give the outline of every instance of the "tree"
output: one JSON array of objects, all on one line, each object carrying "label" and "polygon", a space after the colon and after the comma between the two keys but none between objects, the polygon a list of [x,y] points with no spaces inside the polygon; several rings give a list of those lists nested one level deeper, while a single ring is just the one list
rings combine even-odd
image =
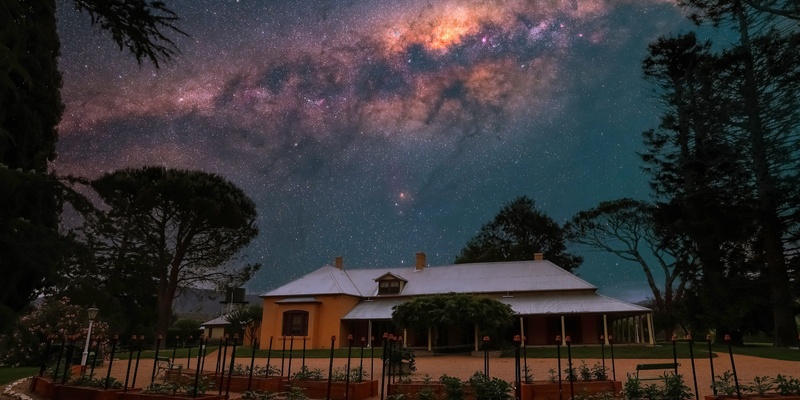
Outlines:
[{"label": "tree", "polygon": [[392,316],[393,322],[398,326],[415,329],[421,329],[457,326],[464,324],[477,324],[480,328],[482,334],[495,336],[513,323],[513,312],[509,305],[488,297],[471,295],[469,293],[452,293],[438,294],[417,297],[407,302],[394,306]]},{"label": "tree", "polygon": [[125,169],[106,174],[91,182],[91,186],[109,209],[89,218],[82,230],[83,237],[96,255],[103,282],[136,282],[145,292],[155,296],[154,303],[139,305],[155,309],[157,314],[156,333],[165,336],[172,317],[172,303],[182,288],[203,285],[229,286],[242,284],[261,266],[249,264],[239,268],[230,265],[231,259],[257,235],[255,205],[242,190],[223,178],[210,173],[154,167],[144,167],[137,169]]},{"label": "tree", "polygon": [[[46,286],[66,256],[62,249],[70,250],[70,240],[59,235],[58,224],[64,198],[59,180],[47,172],[48,162],[54,160],[57,129],[63,110],[60,92],[63,78],[57,68],[60,46],[56,23],[56,0],[8,0],[0,3],[0,123],[0,206],[3,211],[0,217],[0,271],[19,271],[9,280],[4,280],[0,306],[0,326],[8,327],[7,318],[23,309],[38,290]],[[110,33],[114,41],[134,54],[139,63],[148,60],[156,65],[171,58],[178,51],[163,32],[169,30],[183,33],[176,27],[177,17],[163,2],[138,0],[73,0],[74,7],[89,14],[92,24]],[[19,207],[19,199],[28,201],[29,206]]]},{"label": "tree", "polygon": [[[43,344],[48,342],[49,337],[54,336],[56,342],[75,340],[86,337],[88,329],[88,315],[85,307],[73,304],[69,298],[65,297],[58,298],[48,297],[41,303],[22,316],[18,322],[13,325],[12,334],[3,338],[0,365],[35,365],[40,362],[45,348]],[[92,331],[92,340],[100,342],[107,338],[108,324],[101,320],[93,322]]]},{"label": "tree", "polygon": [[547,215],[536,209],[534,201],[526,196],[522,196],[505,205],[498,213],[491,222],[484,224],[477,235],[469,240],[456,259],[454,263],[465,263],[531,260],[534,253],[544,253],[549,260],[567,271],[572,271],[582,263],[582,257],[567,253],[564,236],[564,229]]},{"label": "tree", "polygon": [[254,341],[256,340],[256,334],[261,325],[263,316],[263,308],[258,305],[249,305],[245,306],[237,307],[225,316],[226,320],[230,323],[229,328],[232,333],[244,333],[243,338],[249,338]]},{"label": "tree", "polygon": [[[665,338],[670,338],[677,321],[676,304],[681,302],[686,291],[687,278],[693,276],[696,266],[693,249],[683,237],[673,235],[657,226],[655,219],[653,206],[645,202],[625,198],[607,202],[602,202],[594,208],[577,213],[566,226],[567,237],[570,241],[584,245],[594,250],[612,253],[625,260],[639,265],[645,275],[647,284],[653,295],[653,301],[659,327],[665,331]],[[653,267],[660,269],[664,276],[663,284],[658,284],[653,273]]]},{"label": "tree", "polygon": [[723,52],[715,72],[728,80],[717,89],[728,100],[723,122],[725,133],[741,149],[747,164],[751,189],[744,193],[753,200],[753,213],[758,223],[756,250],[763,256],[758,258],[763,264],[762,272],[770,287],[774,324],[775,346],[785,346],[797,343],[796,304],[791,292],[786,245],[791,238],[790,232],[800,221],[800,195],[796,184],[798,176],[798,156],[797,147],[800,124],[800,98],[796,95],[800,87],[800,58],[798,50],[800,32],[787,27],[785,18],[797,19],[797,2],[781,1],[705,0],[684,0],[680,3],[692,11],[692,19],[697,23],[711,23],[714,27],[729,26],[738,37],[738,42]]},{"label": "tree", "polygon": [[733,290],[730,281],[742,276],[747,264],[732,257],[733,251],[751,239],[756,228],[748,166],[739,153],[740,144],[738,138],[728,134],[727,126],[732,106],[727,93],[732,76],[724,67],[728,62],[722,57],[711,53],[709,42],[700,42],[692,32],[673,38],[661,38],[649,46],[649,55],[643,63],[645,77],[655,88],[664,108],[659,127],[643,133],[646,150],[641,154],[659,203],[654,216],[657,224],[674,235],[683,235],[692,240],[702,274],[692,287],[697,293],[698,314],[708,317],[707,322],[719,332],[728,332],[737,340],[741,339],[742,314],[732,305],[743,301]]}]

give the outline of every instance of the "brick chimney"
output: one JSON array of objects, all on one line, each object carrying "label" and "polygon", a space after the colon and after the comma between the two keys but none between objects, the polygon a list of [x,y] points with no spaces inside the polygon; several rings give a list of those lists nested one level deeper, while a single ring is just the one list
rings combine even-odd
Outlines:
[{"label": "brick chimney", "polygon": [[335,256],[334,267],[340,270],[343,270],[344,268],[343,261],[343,257],[341,256],[337,256],[336,258]]},{"label": "brick chimney", "polygon": [[426,265],[426,254],[423,252],[417,252],[416,254],[416,258],[415,271],[423,271]]},{"label": "brick chimney", "polygon": [[544,253],[538,252],[536,253],[534,253],[534,261],[543,261],[544,259]]}]

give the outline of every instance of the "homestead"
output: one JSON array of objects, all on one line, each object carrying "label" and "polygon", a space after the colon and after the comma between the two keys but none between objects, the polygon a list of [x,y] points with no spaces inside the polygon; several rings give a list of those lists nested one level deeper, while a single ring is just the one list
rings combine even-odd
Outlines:
[{"label": "homestead", "polygon": [[345,269],[342,257],[337,257],[333,265],[326,265],[294,281],[263,294],[263,317],[260,341],[267,344],[272,337],[278,347],[291,340],[287,346],[305,346],[310,349],[330,348],[332,337],[336,337],[335,347],[347,346],[346,338],[350,335],[355,339],[354,346],[360,346],[360,339],[365,337],[368,347],[372,336],[379,342],[384,331],[402,335],[404,343],[410,347],[431,350],[463,346],[479,348],[478,326],[457,326],[435,329],[398,331],[391,321],[393,307],[419,296],[456,292],[490,297],[510,305],[515,315],[513,332],[524,337],[526,346],[552,344],[559,334],[563,340],[569,335],[573,344],[598,344],[612,335],[615,342],[654,343],[651,309],[598,294],[595,286],[544,259],[543,254],[538,253],[529,261],[460,264],[433,267],[427,265],[425,253],[417,253],[414,266],[373,269]]}]

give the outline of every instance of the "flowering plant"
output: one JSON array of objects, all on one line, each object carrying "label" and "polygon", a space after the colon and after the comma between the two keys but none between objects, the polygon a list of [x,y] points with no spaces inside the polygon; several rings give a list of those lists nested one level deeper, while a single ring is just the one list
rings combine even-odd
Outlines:
[{"label": "flowering plant", "polygon": [[[0,339],[0,365],[18,366],[23,365],[36,365],[40,363],[48,341],[52,339],[54,344],[60,344],[63,340],[67,345],[71,341],[78,341],[86,338],[89,322],[86,310],[83,306],[71,304],[69,297],[47,298],[28,313],[21,316],[9,334]],[[109,324],[99,321],[94,321],[92,328],[92,338],[94,342],[103,342],[106,338]]]}]

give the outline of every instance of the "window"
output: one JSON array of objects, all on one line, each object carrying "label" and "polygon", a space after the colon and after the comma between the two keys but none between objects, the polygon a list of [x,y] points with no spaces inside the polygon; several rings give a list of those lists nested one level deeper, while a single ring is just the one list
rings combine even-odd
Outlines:
[{"label": "window", "polygon": [[282,336],[308,336],[308,318],[309,314],[307,311],[295,310],[283,312],[283,321]]},{"label": "window", "polygon": [[401,282],[398,280],[391,279],[393,280],[383,280],[379,281],[379,288],[378,293],[379,295],[392,294],[399,294],[401,287]]}]

